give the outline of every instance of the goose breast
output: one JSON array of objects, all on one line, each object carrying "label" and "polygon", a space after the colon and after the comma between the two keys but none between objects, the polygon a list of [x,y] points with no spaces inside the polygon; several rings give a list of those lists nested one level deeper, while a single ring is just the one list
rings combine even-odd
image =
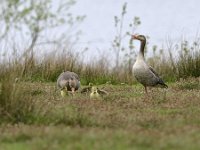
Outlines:
[{"label": "goose breast", "polygon": [[153,86],[157,84],[159,79],[158,78],[149,68],[149,67],[144,61],[140,60],[138,60],[138,62],[137,60],[133,66],[133,73],[137,81],[146,86]]}]

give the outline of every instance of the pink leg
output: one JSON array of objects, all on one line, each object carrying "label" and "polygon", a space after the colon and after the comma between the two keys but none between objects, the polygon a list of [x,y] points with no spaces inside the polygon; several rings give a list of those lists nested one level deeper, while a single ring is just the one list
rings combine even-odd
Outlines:
[{"label": "pink leg", "polygon": [[146,95],[148,92],[147,93],[147,88],[148,87],[144,86]]}]

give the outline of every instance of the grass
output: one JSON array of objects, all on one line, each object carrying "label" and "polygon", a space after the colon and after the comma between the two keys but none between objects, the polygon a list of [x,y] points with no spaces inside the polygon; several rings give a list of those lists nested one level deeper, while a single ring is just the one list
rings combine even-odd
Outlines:
[{"label": "grass", "polygon": [[[182,80],[176,83],[168,83],[169,89],[153,89],[149,90],[149,94],[145,96],[143,87],[139,84],[129,85],[110,85],[112,84],[99,85],[109,92],[109,95],[100,100],[89,99],[88,95],[77,93],[75,97],[61,98],[59,91],[55,91],[55,83],[25,82],[24,81],[15,83],[21,89],[18,94],[25,96],[26,101],[20,101],[21,105],[14,103],[14,106],[6,108],[10,117],[4,115],[1,110],[0,139],[0,150],[21,149],[43,150],[47,149],[51,150],[58,149],[114,149],[118,150],[129,149],[153,149],[151,150],[160,149],[199,149],[200,127],[199,128],[200,120],[199,116],[200,108],[199,98],[200,100],[199,88],[193,85],[189,88],[184,85],[196,83],[199,79],[192,78],[187,80]],[[32,104],[32,109],[28,109],[26,104]],[[21,110],[15,111],[16,106],[20,106]],[[21,119],[17,116],[20,111]],[[24,115],[29,112],[28,116]],[[31,99],[31,101],[26,100]]]},{"label": "grass", "polygon": [[[52,126],[48,127],[40,126],[41,127],[33,126],[20,125],[16,127],[10,127],[8,132],[7,129],[2,136],[4,136],[3,143],[1,146],[2,149],[52,149],[92,149],[115,149],[119,150],[124,149],[199,149],[198,137],[199,138],[198,132],[199,130],[193,127],[192,131],[188,126],[184,129],[177,129],[175,133],[173,130],[167,132],[165,131],[158,132],[157,130],[153,129],[144,130],[138,129],[132,129],[126,130],[118,129],[120,130],[110,129],[86,128],[76,128],[60,126],[58,127]],[[16,134],[9,133],[14,130]],[[7,136],[5,138],[5,132],[7,132]]]}]

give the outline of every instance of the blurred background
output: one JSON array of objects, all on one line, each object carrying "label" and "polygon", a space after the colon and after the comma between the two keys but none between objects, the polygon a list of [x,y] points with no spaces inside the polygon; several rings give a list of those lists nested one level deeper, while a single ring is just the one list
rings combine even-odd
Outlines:
[{"label": "blurred background", "polygon": [[[95,82],[102,83],[109,80],[132,83],[132,67],[139,49],[139,41],[130,41],[130,35],[137,33],[147,36],[146,57],[148,63],[157,69],[160,74],[164,74],[166,80],[173,81],[183,77],[192,76],[199,76],[199,69],[197,69],[199,65],[199,23],[200,23],[198,6],[199,2],[195,0],[188,1],[176,0],[163,1],[159,0],[153,0],[149,2],[145,0],[127,0],[129,1],[121,0],[117,1],[111,0],[96,1],[88,0],[69,0],[65,1],[57,0],[31,0],[27,1],[21,0],[6,0],[1,1],[0,20],[1,27],[0,36],[0,61],[2,68],[0,75],[5,75],[5,68],[10,71],[15,67],[16,77],[24,79],[54,81],[61,70],[69,70],[74,71],[82,75],[82,84],[87,84],[92,80]],[[106,79],[98,79],[103,74]],[[120,73],[115,77],[116,72]],[[86,77],[89,73],[90,77]]]},{"label": "blurred background", "polygon": [[80,41],[90,42],[90,44],[86,43],[82,44],[94,49],[97,48],[102,49],[100,48],[106,49],[110,48],[110,44],[116,34],[116,31],[114,27],[114,16],[119,16],[121,12],[122,5],[127,2],[126,14],[124,18],[124,31],[128,30],[129,24],[133,21],[134,17],[140,18],[141,23],[135,32],[146,35],[150,37],[149,41],[149,45],[157,45],[161,46],[166,43],[167,38],[169,38],[176,42],[180,41],[181,38],[186,38],[191,40],[195,39],[199,31],[200,20],[198,16],[199,12],[198,6],[199,2],[196,0],[192,0],[189,2],[185,0],[170,0],[164,2],[160,0],[153,0],[150,2],[143,0],[137,1],[139,0],[118,0],[120,1],[111,0],[107,1],[105,0],[101,1],[81,0],[77,2],[76,6],[72,9],[75,14],[81,13],[87,16],[84,21],[80,26],[80,28],[83,32],[83,39]]}]

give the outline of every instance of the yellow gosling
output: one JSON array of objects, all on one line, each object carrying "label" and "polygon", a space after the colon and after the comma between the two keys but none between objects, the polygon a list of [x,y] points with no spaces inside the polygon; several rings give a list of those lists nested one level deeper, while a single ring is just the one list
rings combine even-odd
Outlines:
[{"label": "yellow gosling", "polygon": [[98,88],[94,86],[94,87],[91,88],[90,98],[94,99],[98,99],[101,98],[99,93],[98,92]]},{"label": "yellow gosling", "polygon": [[63,97],[67,97],[68,95],[68,91],[67,93],[66,89],[62,89],[61,92],[61,96]]}]

